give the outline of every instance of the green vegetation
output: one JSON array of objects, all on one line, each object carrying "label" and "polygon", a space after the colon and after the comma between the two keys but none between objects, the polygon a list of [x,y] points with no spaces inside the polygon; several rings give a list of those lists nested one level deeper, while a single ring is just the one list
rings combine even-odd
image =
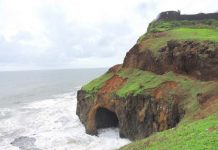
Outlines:
[{"label": "green vegetation", "polygon": [[[213,85],[212,83],[208,84],[207,82],[201,82],[197,80],[191,79],[189,77],[182,75],[178,75],[172,72],[169,72],[163,75],[158,75],[154,73],[147,71],[140,70],[138,69],[130,68],[128,69],[123,69],[118,72],[116,74],[126,80],[125,84],[120,87],[119,88],[114,94],[120,97],[126,97],[129,95],[136,95],[142,93],[147,90],[150,89],[157,87],[161,84],[167,81],[175,81],[183,90],[188,91],[189,95],[193,98],[194,97],[199,93],[208,91],[209,87],[212,87]],[[111,78],[115,74],[111,73],[107,73],[94,80],[82,87],[82,90],[86,91],[89,94],[94,94],[104,85],[107,80]]]},{"label": "green vegetation", "polygon": [[148,28],[148,32],[140,37],[138,40],[138,44],[139,42],[144,48],[142,49],[150,49],[155,55],[158,54],[158,50],[163,47],[167,45],[167,41],[173,40],[177,40],[182,41],[186,40],[207,41],[218,42],[218,20],[214,20],[210,19],[211,20],[191,21],[185,21],[187,20],[179,21],[155,21],[150,24]]},{"label": "green vegetation", "polygon": [[[118,89],[116,91],[115,95],[119,96],[117,97],[125,98],[129,95],[133,95],[142,94],[147,91],[158,87],[163,83],[164,83],[168,81],[173,81],[177,84],[178,88],[172,89],[171,90],[172,96],[176,93],[182,95],[182,93],[185,94],[185,98],[183,100],[184,107],[186,111],[187,117],[185,118],[189,119],[189,115],[192,114],[193,116],[193,112],[197,112],[199,109],[199,104],[197,100],[197,94],[200,93],[207,93],[212,91],[212,89],[217,89],[218,87],[217,83],[215,82],[203,82],[183,75],[179,75],[172,72],[169,72],[162,75],[158,75],[151,72],[139,70],[140,69],[124,69],[117,73],[121,77],[127,79],[125,84],[123,85]],[[163,99],[170,100],[170,97],[166,97]]]},{"label": "green vegetation", "polygon": [[201,29],[185,28],[177,28],[179,29],[175,29],[170,32],[171,36],[175,37],[176,39],[185,40],[190,39],[202,41],[214,41],[218,42],[218,30],[212,29]]},{"label": "green vegetation", "polygon": [[183,27],[192,28],[210,28],[217,29],[218,27],[218,20],[212,19],[207,19],[203,20],[194,20],[190,21],[186,20],[179,20],[163,21],[165,20],[159,21],[154,21],[151,23],[150,24],[148,28],[148,33],[161,32],[170,30]]},{"label": "green vegetation", "polygon": [[107,73],[103,75],[98,78],[95,79],[90,82],[82,87],[82,90],[86,91],[87,93],[92,95],[93,94],[94,94],[103,86],[105,82],[113,76],[113,74],[111,73]]},{"label": "green vegetation", "polygon": [[206,41],[218,42],[218,31],[217,29],[199,28],[176,28],[178,29],[174,29],[159,35],[154,36],[153,33],[144,35],[138,40],[138,43],[142,43],[140,44],[144,45],[144,49],[149,49],[155,54],[157,54],[159,49],[165,46],[166,46],[167,42],[171,40],[175,40],[182,41],[187,40]]},{"label": "green vegetation", "polygon": [[184,89],[188,91],[190,91],[191,95],[196,96],[197,92],[198,92],[203,89],[201,88],[199,88],[203,82],[200,82],[196,80],[190,79],[188,77],[181,75],[176,75],[175,73],[171,72],[169,72],[163,75],[158,75],[154,73],[137,69],[124,69],[119,72],[118,73],[119,76],[128,80],[127,81],[116,93],[119,97],[125,97],[129,95],[129,94],[136,95],[145,91],[145,90],[157,87],[161,84],[167,81],[174,81],[178,83]]},{"label": "green vegetation", "polygon": [[118,73],[119,76],[123,78],[126,78],[127,80],[126,84],[125,84],[115,93],[120,97],[125,97],[129,95],[130,94],[136,95],[142,92],[146,89],[153,88],[157,86],[162,82],[163,82],[159,77],[159,76],[153,73],[145,71],[143,71],[136,69],[126,69],[128,70],[123,70]]},{"label": "green vegetation", "polygon": [[151,136],[147,138],[142,140],[136,141],[120,149],[123,150],[184,150],[216,150],[218,146],[218,114],[216,114],[204,119],[199,120],[188,123],[186,122],[181,123],[175,128],[161,132],[154,134]]}]

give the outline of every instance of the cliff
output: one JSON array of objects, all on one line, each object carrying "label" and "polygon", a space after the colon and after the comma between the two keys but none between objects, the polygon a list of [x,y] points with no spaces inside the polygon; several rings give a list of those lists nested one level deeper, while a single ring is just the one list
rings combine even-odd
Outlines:
[{"label": "cliff", "polygon": [[[154,146],[158,146],[159,136],[165,145],[175,143],[174,139],[182,139],[182,145],[189,134],[196,134],[207,129],[212,131],[205,134],[204,139],[214,142],[213,146],[218,146],[217,144],[218,104],[218,28],[218,20],[208,18],[201,20],[157,20],[150,23],[147,32],[139,38],[137,42],[126,55],[123,64],[116,65],[108,70],[105,74],[85,85],[78,92],[77,114],[84,125],[87,133],[97,135],[100,128],[113,127],[119,127],[120,131],[120,136],[128,138],[132,140],[142,139],[149,136],[154,133],[161,132],[145,139],[147,141],[140,141],[124,148],[125,149],[136,149],[141,146],[139,149],[148,148]],[[161,137],[162,133],[170,132],[169,135],[172,134],[170,129],[175,127],[178,129],[172,139]],[[185,125],[193,125],[193,131],[189,131],[181,137],[179,133]],[[205,129],[203,128],[196,133],[194,126],[206,123]],[[200,146],[205,140],[199,139]],[[188,144],[186,148],[190,148]],[[181,146],[179,144],[174,146]]]}]

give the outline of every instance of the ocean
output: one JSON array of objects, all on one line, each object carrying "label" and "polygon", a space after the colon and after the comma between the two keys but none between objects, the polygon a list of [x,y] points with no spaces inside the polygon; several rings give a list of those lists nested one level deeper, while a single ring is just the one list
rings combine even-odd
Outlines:
[{"label": "ocean", "polygon": [[131,142],[127,139],[123,139],[119,137],[119,128],[113,128],[101,129],[98,136],[92,136],[85,133],[85,129],[76,114],[76,106],[77,102],[76,97],[77,90],[84,84],[100,75],[104,73],[107,69],[74,69],[70,70],[58,70],[36,71],[16,71],[0,72],[0,150],[114,150]]}]

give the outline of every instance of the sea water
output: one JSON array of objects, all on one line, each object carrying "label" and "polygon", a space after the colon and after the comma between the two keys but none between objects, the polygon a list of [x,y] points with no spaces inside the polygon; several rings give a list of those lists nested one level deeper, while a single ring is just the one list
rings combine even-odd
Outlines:
[{"label": "sea water", "polygon": [[81,85],[95,78],[105,72],[107,69],[83,69],[81,70],[63,70],[41,71],[31,71],[9,72],[0,72],[0,150],[77,150],[111,150],[116,149],[130,142],[128,139],[123,139],[119,137],[119,128],[110,128],[99,130],[99,136],[92,136],[85,133],[85,129],[76,114],[76,106],[77,102],[76,97],[77,90],[81,87]]}]

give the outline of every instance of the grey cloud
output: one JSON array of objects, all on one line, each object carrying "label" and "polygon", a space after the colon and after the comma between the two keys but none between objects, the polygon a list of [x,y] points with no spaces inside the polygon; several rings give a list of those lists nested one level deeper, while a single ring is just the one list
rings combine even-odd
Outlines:
[{"label": "grey cloud", "polygon": [[16,41],[14,42],[10,42],[6,41],[4,37],[1,36],[0,39],[0,63],[12,62],[16,62],[21,60],[24,58],[19,54],[19,50],[21,47]]},{"label": "grey cloud", "polygon": [[121,56],[123,57],[125,53],[135,42],[136,38],[133,32],[125,20],[121,20],[117,22],[108,22],[100,24],[96,24],[91,26],[87,25],[82,25],[75,22],[68,22],[66,19],[64,14],[60,9],[46,8],[41,11],[40,17],[44,27],[45,27],[44,35],[51,43],[51,47],[45,48],[37,46],[29,45],[24,45],[19,42],[22,41],[30,41],[35,38],[30,33],[26,32],[20,32],[12,38],[12,41],[8,42],[2,37],[0,39],[0,65],[7,63],[20,64],[32,64],[30,65],[52,68],[59,67],[63,67],[65,65],[84,58],[98,59]]},{"label": "grey cloud", "polygon": [[66,56],[66,59],[71,59],[81,57],[81,58],[96,57],[110,57],[116,54],[116,46],[119,47],[119,43],[116,42],[127,36],[131,33],[131,30],[125,22],[117,22],[119,23],[110,22],[98,25],[97,23],[94,27],[85,26],[81,26],[73,22],[69,23],[65,21],[64,15],[61,15],[61,12],[52,12],[47,10],[44,15],[44,23],[47,28],[46,32],[46,36],[51,40],[53,44],[52,51],[62,52],[62,54]]},{"label": "grey cloud", "polygon": [[33,39],[32,35],[30,33],[26,32],[19,32],[11,39],[14,41],[27,40],[28,41]]},{"label": "grey cloud", "polygon": [[139,14],[143,16],[147,16],[145,17],[148,18],[154,17],[154,15],[158,15],[154,13],[160,13],[158,12],[159,10],[158,11],[159,2],[157,0],[153,0],[151,1],[147,1],[140,3],[136,8],[136,12],[137,10]]}]

